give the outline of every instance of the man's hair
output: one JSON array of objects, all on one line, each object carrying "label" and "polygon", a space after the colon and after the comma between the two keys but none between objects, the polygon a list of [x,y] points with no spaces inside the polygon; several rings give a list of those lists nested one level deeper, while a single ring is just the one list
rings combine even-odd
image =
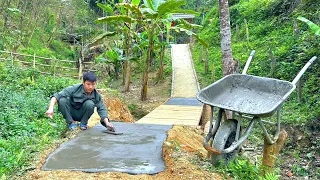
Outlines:
[{"label": "man's hair", "polygon": [[88,81],[92,82],[96,82],[97,80],[97,76],[92,72],[87,72],[83,74],[83,82]]}]

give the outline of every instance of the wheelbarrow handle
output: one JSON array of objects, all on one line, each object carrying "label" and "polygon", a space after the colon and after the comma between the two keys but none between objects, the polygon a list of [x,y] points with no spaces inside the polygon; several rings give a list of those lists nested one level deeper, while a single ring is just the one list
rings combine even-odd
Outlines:
[{"label": "wheelbarrow handle", "polygon": [[242,73],[242,74],[246,74],[252,59],[255,53],[255,50],[253,50],[250,54],[250,55],[243,70]]},{"label": "wheelbarrow handle", "polygon": [[297,83],[300,79],[309,66],[318,58],[315,56],[313,56],[304,66],[297,75],[292,82],[292,84],[296,85]]}]

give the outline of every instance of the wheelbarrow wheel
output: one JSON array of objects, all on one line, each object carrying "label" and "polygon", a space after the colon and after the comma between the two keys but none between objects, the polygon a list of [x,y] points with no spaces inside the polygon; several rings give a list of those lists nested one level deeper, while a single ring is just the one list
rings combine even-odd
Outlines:
[{"label": "wheelbarrow wheel", "polygon": [[[222,151],[222,150],[227,148],[231,146],[231,145],[235,140],[236,134],[237,120],[230,119],[232,120],[227,120],[223,122],[217,132],[213,141],[212,147],[218,150],[218,151]],[[236,148],[235,150],[229,153],[224,153],[219,155],[215,154],[212,154],[211,157],[212,164],[216,166],[217,165],[220,163],[226,164],[229,161],[234,158],[239,149],[240,148]]]}]

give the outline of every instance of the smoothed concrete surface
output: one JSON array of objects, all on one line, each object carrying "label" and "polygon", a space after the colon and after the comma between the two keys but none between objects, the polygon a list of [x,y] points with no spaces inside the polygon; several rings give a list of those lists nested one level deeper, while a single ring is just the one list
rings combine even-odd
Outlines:
[{"label": "smoothed concrete surface", "polygon": [[189,44],[171,44],[172,69],[172,82],[171,97],[188,98],[195,98],[199,90],[199,86],[194,68],[192,57]]},{"label": "smoothed concrete surface", "polygon": [[76,138],[62,144],[57,150],[50,154],[42,168],[44,170],[74,170],[88,172],[111,172],[115,171],[120,172],[124,172],[132,174],[154,174],[165,170],[166,168],[162,156],[162,145],[167,136],[167,131],[173,126],[169,125],[158,125],[115,122],[113,122],[118,132],[123,132],[123,135],[114,135],[105,133],[106,128],[99,124],[92,128],[86,131],[80,132]]}]

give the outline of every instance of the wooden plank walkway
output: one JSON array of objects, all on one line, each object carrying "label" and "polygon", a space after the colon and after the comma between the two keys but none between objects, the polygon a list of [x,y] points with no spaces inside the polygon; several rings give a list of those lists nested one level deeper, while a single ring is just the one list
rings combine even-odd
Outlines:
[{"label": "wooden plank walkway", "polygon": [[[172,78],[172,87],[171,98],[179,97],[180,98],[195,98],[196,94],[199,89],[199,87],[193,65],[190,49],[188,44],[176,44],[172,46],[171,52],[172,58],[172,67],[173,71]],[[168,105],[165,104],[161,105],[135,123],[149,124],[170,125],[177,124],[193,126],[198,126],[200,119],[202,110],[202,106],[196,106],[185,103],[185,105],[182,99],[179,103],[180,105],[174,104]],[[181,105],[181,101],[183,105]]]},{"label": "wooden plank walkway", "polygon": [[152,124],[156,124],[169,125],[178,124],[194,126],[198,126],[199,125],[200,115],[201,117],[202,106],[194,106],[174,105],[161,105],[155,109],[151,112],[142,118],[138,121],[135,123]]}]

